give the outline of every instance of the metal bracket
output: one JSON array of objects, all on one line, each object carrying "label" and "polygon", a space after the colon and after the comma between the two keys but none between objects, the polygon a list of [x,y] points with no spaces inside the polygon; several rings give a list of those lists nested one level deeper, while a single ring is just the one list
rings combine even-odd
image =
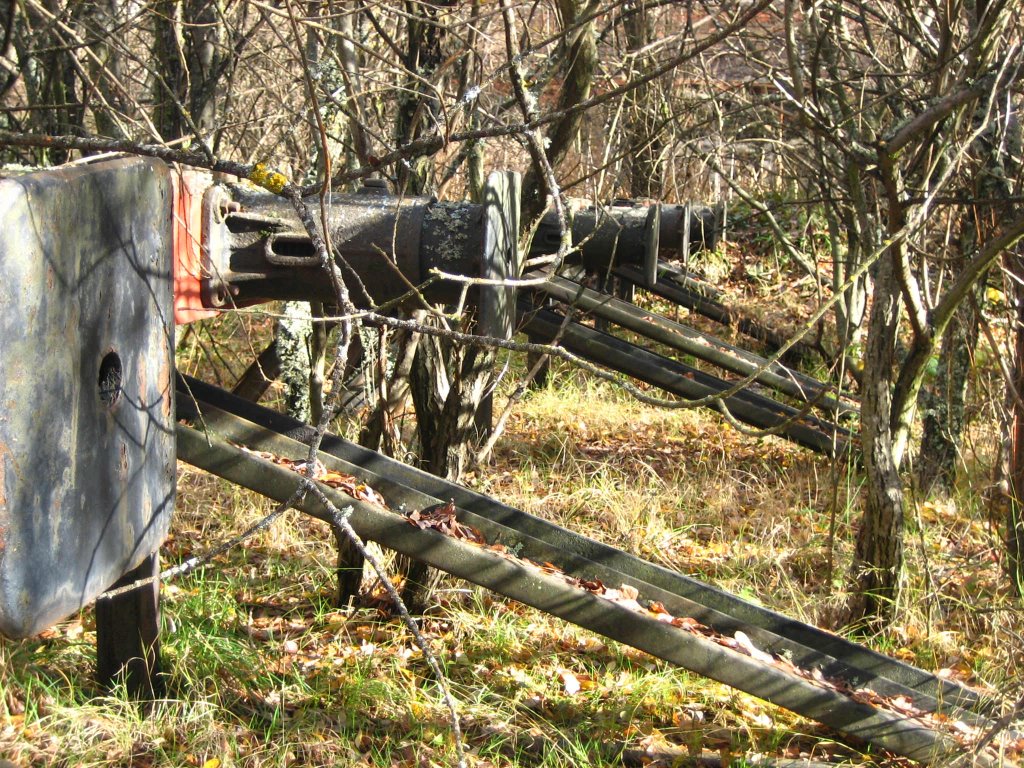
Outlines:
[{"label": "metal bracket", "polygon": [[[481,277],[493,281],[505,281],[520,277],[521,269],[518,246],[521,177],[515,172],[494,172],[489,175],[484,190],[484,217],[485,223],[484,250],[481,268]],[[479,333],[507,340],[511,337],[515,316],[515,286],[489,284],[481,286],[480,296]]]}]

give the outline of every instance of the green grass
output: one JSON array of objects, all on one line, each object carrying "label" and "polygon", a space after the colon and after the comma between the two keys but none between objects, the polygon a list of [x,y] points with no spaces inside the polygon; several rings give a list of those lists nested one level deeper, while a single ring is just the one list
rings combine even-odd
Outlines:
[{"label": "green grass", "polygon": [[[120,691],[101,692],[92,683],[94,628],[89,610],[36,639],[0,642],[0,755],[20,765],[152,766],[447,765],[455,758],[446,708],[422,655],[401,623],[370,606],[341,609],[332,606],[334,550],[324,525],[290,513],[259,535],[199,570],[163,586],[163,660],[170,684],[168,699],[141,710]],[[529,394],[512,419],[491,465],[474,471],[470,482],[503,501],[802,619],[828,623],[831,603],[842,596],[859,506],[858,476],[776,439],[752,440],[695,411],[661,411],[643,406],[610,387],[562,374],[551,387]],[[682,755],[708,752],[739,760],[760,754],[834,756],[852,765],[868,758],[829,742],[827,733],[811,722],[454,579],[443,580],[423,626],[457,699],[471,765],[549,766],[620,765],[623,747],[661,757],[665,765]],[[908,534],[908,580],[897,624],[867,642],[917,664],[1011,691],[1020,685],[1024,652],[1021,612],[1007,594],[997,558],[998,544],[979,495],[965,492],[949,504],[917,504],[922,534]],[[268,502],[210,476],[182,467],[173,535],[163,550],[164,563],[178,562],[239,531],[271,509]],[[826,569],[834,506],[835,535],[831,579]]]}]

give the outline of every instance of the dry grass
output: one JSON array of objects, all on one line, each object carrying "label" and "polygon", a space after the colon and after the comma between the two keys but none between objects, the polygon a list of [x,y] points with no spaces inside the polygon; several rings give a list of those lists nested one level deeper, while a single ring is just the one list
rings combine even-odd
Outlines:
[{"label": "dry grass", "polygon": [[[370,605],[343,610],[331,605],[334,550],[324,525],[292,514],[201,570],[164,586],[164,659],[171,683],[169,699],[141,710],[116,691],[107,696],[91,684],[93,628],[89,610],[32,641],[0,642],[0,755],[20,765],[160,766],[430,765],[451,763],[454,756],[444,708],[425,664],[405,628]],[[530,394],[514,415],[492,463],[471,476],[471,485],[517,507],[806,620],[828,623],[834,601],[842,598],[860,495],[857,474],[776,439],[751,440],[701,412],[656,410],[562,369],[551,387]],[[621,765],[621,747],[668,754],[713,752],[727,759],[765,754],[830,756],[851,765],[869,758],[836,745],[815,724],[463,583],[443,582],[423,627],[442,660],[460,707],[473,765]],[[1024,677],[1021,611],[1007,594],[1000,570],[998,539],[978,495],[966,490],[951,502],[916,501],[910,521],[908,582],[897,625],[869,642],[911,662],[1010,692]],[[268,502],[211,476],[181,467],[175,529],[163,552],[165,562],[177,562],[235,534],[268,511]]]},{"label": "dry grass", "polygon": [[[568,391],[550,389],[536,393],[512,421],[483,489],[531,512],[678,569],[720,579],[741,574],[748,588],[758,584],[777,596],[776,585],[789,578],[799,578],[806,590],[826,586],[811,575],[815,558],[825,561],[832,497],[827,481],[833,472],[827,461],[777,439],[753,440],[698,411],[665,411],[643,406],[602,385],[586,384]],[[839,543],[849,539],[848,495],[856,489],[844,489],[837,495]],[[834,556],[839,563],[849,554],[840,544]]]}]

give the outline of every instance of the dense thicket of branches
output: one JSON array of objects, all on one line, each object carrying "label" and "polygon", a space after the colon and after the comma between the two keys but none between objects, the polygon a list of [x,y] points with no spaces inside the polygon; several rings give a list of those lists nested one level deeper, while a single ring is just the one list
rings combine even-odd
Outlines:
[{"label": "dense thicket of branches", "polygon": [[[861,437],[867,492],[854,569],[859,596],[850,617],[886,615],[897,603],[902,556],[906,456],[923,410],[928,460],[920,473],[929,486],[954,482],[970,361],[985,310],[985,285],[1004,287],[1015,325],[1024,314],[1017,244],[1024,230],[1021,195],[1019,2],[1014,0],[757,2],[696,0],[431,2],[152,0],[13,0],[0,9],[0,140],[4,161],[33,164],[62,163],[77,155],[72,141],[45,144],[25,136],[100,137],[176,147],[245,164],[263,160],[299,184],[331,176],[341,185],[371,173],[383,174],[405,193],[473,196],[486,166],[524,172],[524,234],[556,194],[565,193],[602,200],[628,195],[664,196],[677,202],[721,193],[744,200],[759,224],[771,232],[795,267],[810,273],[829,312],[818,341],[837,377],[855,377],[862,396]],[[419,337],[411,333],[395,351],[418,383],[422,414],[445,413],[447,395],[480,397],[491,358],[455,346],[423,345],[414,366],[406,345]],[[1024,536],[1017,498],[1024,492],[1024,462],[1013,451],[1007,533],[1020,582]],[[430,420],[421,439],[435,471],[457,475],[465,457],[451,461]],[[1008,401],[1021,433],[1020,354]],[[431,321],[454,331],[471,327],[440,312]],[[810,248],[812,227],[826,244],[827,262]],[[367,432],[381,446],[388,431],[378,424]],[[940,376],[926,378],[938,354]],[[778,216],[781,203],[797,209]]]},{"label": "dense thicket of branches", "polygon": [[[939,340],[1005,248],[1019,238],[1024,220],[1015,198],[1020,184],[1019,128],[1015,107],[1021,55],[1015,3],[820,3],[806,9],[790,2],[774,24],[775,36],[736,38],[737,54],[746,62],[758,62],[763,79],[772,81],[784,117],[769,123],[779,131],[778,156],[805,197],[822,200],[817,209],[826,220],[834,257],[832,288],[837,299],[836,350],[848,349],[863,332],[861,438],[867,481],[866,506],[857,544],[856,576],[860,597],[854,616],[889,613],[898,593],[903,534],[903,480],[900,472],[915,420],[920,389]],[[944,390],[929,400],[927,446],[938,443],[937,431],[955,446],[961,421],[964,362],[956,363],[949,352]],[[955,348],[969,354],[969,344],[977,339],[968,313],[960,313]],[[948,475],[955,453],[947,450],[947,466],[928,471]],[[870,310],[866,326],[860,324],[870,294]],[[951,407],[936,409],[936,398]]]}]

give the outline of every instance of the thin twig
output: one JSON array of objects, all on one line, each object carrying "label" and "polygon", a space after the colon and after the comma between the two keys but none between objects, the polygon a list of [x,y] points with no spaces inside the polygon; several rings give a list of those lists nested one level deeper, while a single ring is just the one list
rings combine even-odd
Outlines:
[{"label": "thin twig", "polygon": [[292,496],[243,532],[199,555],[191,557],[179,564],[162,571],[157,575],[138,580],[130,584],[107,591],[98,596],[96,600],[105,600],[114,598],[159,581],[165,582],[182,575],[189,573],[199,567],[207,564],[217,557],[240,545],[256,534],[266,529],[285,512],[301,501],[311,484],[307,479],[304,484],[299,486]]}]

